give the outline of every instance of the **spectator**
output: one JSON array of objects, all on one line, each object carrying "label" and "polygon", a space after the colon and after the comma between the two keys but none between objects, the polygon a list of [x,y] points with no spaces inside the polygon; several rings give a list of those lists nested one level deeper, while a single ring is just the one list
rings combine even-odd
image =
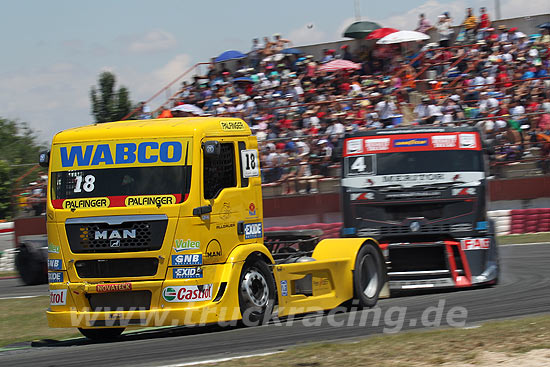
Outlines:
[{"label": "spectator", "polygon": [[438,21],[435,26],[439,35],[439,47],[449,47],[450,38],[453,32],[450,21],[444,14],[438,16]]},{"label": "spectator", "polygon": [[481,7],[480,10],[480,21],[478,25],[477,36],[477,40],[481,40],[485,39],[488,34],[488,29],[490,28],[491,24],[490,20],[485,7]]},{"label": "spectator", "polygon": [[429,21],[426,19],[424,14],[422,12],[419,16],[419,20],[417,28],[415,30],[419,32],[426,33],[432,28],[432,27]]},{"label": "spectator", "polygon": [[375,109],[379,117],[380,121],[384,127],[391,125],[392,119],[396,111],[396,107],[389,95],[385,95],[383,100],[377,103]]},{"label": "spectator", "polygon": [[473,13],[473,12],[472,8],[467,8],[466,11],[466,17],[463,23],[463,26],[465,30],[466,35],[466,43],[469,44],[474,43],[476,36],[477,23],[477,19]]}]

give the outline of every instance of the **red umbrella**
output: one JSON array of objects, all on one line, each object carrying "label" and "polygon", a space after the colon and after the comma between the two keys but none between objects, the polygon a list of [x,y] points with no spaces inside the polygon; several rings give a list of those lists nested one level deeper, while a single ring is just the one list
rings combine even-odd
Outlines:
[{"label": "red umbrella", "polygon": [[380,39],[392,33],[394,33],[398,31],[397,29],[389,28],[380,28],[371,32],[365,39],[369,40],[372,39]]},{"label": "red umbrella", "polygon": [[324,64],[320,66],[318,70],[321,71],[332,72],[340,70],[356,70],[361,69],[361,65],[347,60],[343,60],[339,59],[338,60],[334,60]]}]

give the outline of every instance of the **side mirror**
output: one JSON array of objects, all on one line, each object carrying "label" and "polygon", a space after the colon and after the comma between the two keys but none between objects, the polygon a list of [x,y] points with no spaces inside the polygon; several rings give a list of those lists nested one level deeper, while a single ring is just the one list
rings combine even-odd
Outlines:
[{"label": "side mirror", "polygon": [[42,167],[48,168],[49,167],[50,155],[50,151],[44,151],[39,154],[39,165]]},{"label": "side mirror", "polygon": [[215,158],[219,156],[221,151],[221,147],[219,142],[217,141],[207,141],[202,144],[202,147],[204,151],[206,157],[211,158]]}]

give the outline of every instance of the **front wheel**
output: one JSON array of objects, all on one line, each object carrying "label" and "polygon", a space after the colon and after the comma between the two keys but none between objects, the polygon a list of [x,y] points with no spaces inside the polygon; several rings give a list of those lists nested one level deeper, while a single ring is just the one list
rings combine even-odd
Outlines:
[{"label": "front wheel", "polygon": [[239,284],[239,304],[242,317],[242,322],[246,325],[256,325],[267,322],[271,315],[275,301],[275,286],[273,276],[267,264],[259,258],[254,258],[246,261],[241,272]]},{"label": "front wheel", "polygon": [[376,305],[381,290],[384,284],[385,279],[384,272],[383,260],[377,248],[372,243],[366,243],[361,248],[357,254],[355,265],[355,270],[353,276],[355,297],[359,302],[359,306],[364,307],[372,307]]},{"label": "front wheel", "polygon": [[125,328],[116,328],[94,329],[88,329],[78,328],[82,335],[89,339],[96,341],[106,341],[114,339],[121,335]]}]

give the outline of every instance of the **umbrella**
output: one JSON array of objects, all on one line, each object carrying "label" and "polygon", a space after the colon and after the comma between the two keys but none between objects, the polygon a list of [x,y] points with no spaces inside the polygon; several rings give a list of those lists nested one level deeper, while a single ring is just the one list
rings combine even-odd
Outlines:
[{"label": "umbrella", "polygon": [[380,28],[371,32],[366,38],[367,40],[374,39],[380,39],[392,33],[398,32],[398,30],[393,28]]},{"label": "umbrella", "polygon": [[282,50],[281,53],[286,54],[291,54],[298,55],[303,53],[302,51],[296,48],[287,48]]},{"label": "umbrella", "polygon": [[238,59],[246,57],[246,55],[238,51],[234,50],[230,50],[225,52],[224,52],[217,57],[216,57],[214,61],[217,62],[222,62],[234,59]]},{"label": "umbrella", "polygon": [[234,77],[233,82],[244,82],[253,83],[254,81],[249,77],[237,77],[239,78],[235,78]]},{"label": "umbrella", "polygon": [[184,112],[191,113],[195,115],[200,115],[198,116],[204,115],[204,111],[202,109],[195,105],[189,104],[182,104],[171,109],[172,112],[179,111]]},{"label": "umbrella", "polygon": [[337,59],[339,60],[334,60],[324,64],[320,66],[318,70],[321,71],[332,72],[340,70],[356,70],[361,69],[361,65],[347,60],[343,60]]},{"label": "umbrella", "polygon": [[429,36],[423,33],[415,31],[400,31],[389,34],[376,42],[378,44],[391,44],[407,42],[415,41],[426,40],[430,38]]},{"label": "umbrella", "polygon": [[516,38],[522,38],[526,37],[526,34],[520,31],[516,32],[515,33]]},{"label": "umbrella", "polygon": [[543,28],[550,29],[550,22],[546,22],[537,26],[539,28]]},{"label": "umbrella", "polygon": [[381,26],[375,22],[363,21],[358,21],[350,25],[344,32],[343,36],[350,38],[361,39],[367,36],[371,32],[377,29],[381,28]]}]

